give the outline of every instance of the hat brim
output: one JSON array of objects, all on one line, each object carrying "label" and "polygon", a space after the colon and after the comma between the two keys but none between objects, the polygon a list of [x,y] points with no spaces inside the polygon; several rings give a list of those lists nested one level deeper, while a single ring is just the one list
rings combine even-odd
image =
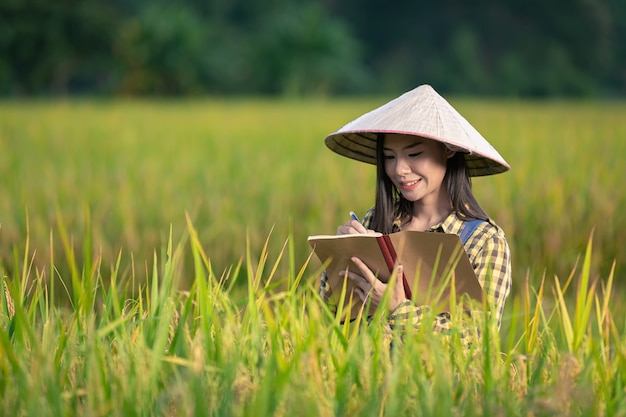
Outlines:
[{"label": "hat brim", "polygon": [[486,155],[483,155],[476,151],[472,151],[467,149],[460,144],[454,143],[449,139],[442,138],[431,135],[403,131],[391,130],[381,130],[371,131],[339,131],[329,135],[325,139],[326,146],[331,150],[343,156],[359,161],[376,165],[376,157],[377,137],[381,134],[407,134],[415,136],[439,141],[464,154],[468,170],[468,174],[473,177],[492,175],[508,171],[511,167],[504,160],[498,161]]},{"label": "hat brim", "polygon": [[449,149],[464,152],[470,176],[480,176],[496,174],[507,171],[511,168],[493,146],[454,108],[429,85],[424,84],[359,117],[325,138],[326,145],[332,150],[346,157],[372,164],[376,164],[376,139],[379,134],[407,134],[443,142]]}]

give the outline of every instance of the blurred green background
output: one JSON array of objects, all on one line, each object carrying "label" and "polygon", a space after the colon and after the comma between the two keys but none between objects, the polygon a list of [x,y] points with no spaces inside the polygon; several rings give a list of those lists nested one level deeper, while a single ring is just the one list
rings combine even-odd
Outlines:
[{"label": "blurred green background", "polygon": [[395,94],[423,83],[433,83],[441,93],[519,96],[613,96],[626,94],[626,2],[619,0],[483,0],[470,2],[461,0],[422,1],[346,0],[177,0],[1,0],[0,5],[0,95],[55,95],[78,94],[120,95],[254,94],[291,95],[359,94]]}]

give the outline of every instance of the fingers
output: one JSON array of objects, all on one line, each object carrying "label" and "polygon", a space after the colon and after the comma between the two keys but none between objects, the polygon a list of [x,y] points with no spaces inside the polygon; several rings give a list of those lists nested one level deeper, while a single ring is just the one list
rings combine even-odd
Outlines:
[{"label": "fingers", "polygon": [[347,276],[356,287],[356,288],[361,290],[365,293],[367,293],[371,290],[373,286],[368,280],[358,273],[350,271],[342,271],[342,276]]},{"label": "fingers", "polygon": [[351,219],[345,223],[337,228],[337,235],[352,234],[365,234],[370,232],[358,221]]},{"label": "fingers", "polygon": [[360,276],[356,274],[348,274],[350,278],[355,285],[354,292],[363,302],[367,301],[368,297],[372,297],[374,293],[374,289],[372,285],[371,285]]},{"label": "fingers", "polygon": [[357,257],[352,257],[351,260],[357,267],[360,270],[361,274],[362,281],[366,282],[370,287],[373,286],[377,279],[373,272],[369,268],[366,264]]},{"label": "fingers", "polygon": [[398,263],[398,264],[395,265],[394,270],[394,274],[401,279],[403,275],[403,265],[402,265]]},{"label": "fingers", "polygon": [[366,301],[369,294],[369,292],[366,292],[362,289],[358,287],[354,289],[354,291],[361,300],[365,302]]},{"label": "fingers", "polygon": [[[407,298],[411,298],[410,293],[410,288],[405,288],[404,271],[402,265],[399,264],[395,266],[394,271],[396,278],[395,290],[394,293],[403,295]],[[406,292],[409,291],[409,294]]]},{"label": "fingers", "polygon": [[377,304],[379,300],[380,296],[375,289],[376,277],[372,271],[367,267],[368,266],[357,257],[350,258],[358,269],[357,271],[342,271],[341,274],[347,276],[355,286],[354,291],[359,298],[363,301],[366,301],[369,297],[373,297],[373,303]]},{"label": "fingers", "polygon": [[390,302],[389,307],[390,312],[392,312],[403,302],[408,299],[411,299],[412,297],[409,289],[409,294],[407,294],[404,287],[403,276],[403,267],[401,264],[397,264],[394,269],[394,273],[396,277],[392,293]]},{"label": "fingers", "polygon": [[[359,271],[342,271],[342,273],[350,279],[355,286],[354,293],[363,301],[367,301],[370,297],[373,306],[377,306],[380,302],[388,286],[379,280],[363,261],[356,257],[350,258]],[[395,266],[393,274],[397,277],[393,282],[393,287],[391,290],[391,297],[389,305],[389,311],[393,311],[403,302],[407,299],[403,284],[403,266],[399,264]]]}]

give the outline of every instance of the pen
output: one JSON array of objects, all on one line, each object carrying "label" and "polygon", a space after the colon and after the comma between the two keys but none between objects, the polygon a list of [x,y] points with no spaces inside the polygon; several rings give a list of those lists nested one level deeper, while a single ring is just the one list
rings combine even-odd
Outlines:
[{"label": "pen", "polygon": [[360,223],[360,221],[357,215],[352,211],[350,211],[350,217]]}]

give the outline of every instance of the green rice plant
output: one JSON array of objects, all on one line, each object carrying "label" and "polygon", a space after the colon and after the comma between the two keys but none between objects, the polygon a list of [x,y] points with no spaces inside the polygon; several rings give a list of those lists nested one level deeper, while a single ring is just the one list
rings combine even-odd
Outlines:
[{"label": "green rice plant", "polygon": [[[584,339],[587,334],[590,321],[590,314],[594,305],[594,299],[596,283],[590,283],[589,278],[592,247],[592,241],[590,239],[584,260],[575,300],[575,315],[572,320],[567,309],[565,297],[558,278],[556,278],[556,283],[555,292],[559,307],[558,311],[561,318],[562,327],[569,351],[574,352],[580,349]],[[611,275],[608,282],[613,280]]]},{"label": "green rice plant", "polygon": [[[189,216],[183,237],[174,245],[172,229],[166,246],[154,256],[152,277],[137,293],[132,288],[131,279],[114,268],[107,273],[96,258],[91,269],[79,268],[78,279],[59,277],[75,295],[93,287],[94,297],[78,297],[70,307],[61,308],[51,300],[45,271],[58,269],[53,265],[42,270],[24,265],[30,287],[21,294],[12,278],[7,285],[18,302],[9,326],[0,330],[0,410],[20,415],[289,415],[485,415],[542,415],[547,414],[616,415],[622,410],[624,379],[623,322],[613,318],[613,275],[588,286],[593,250],[591,237],[575,287],[573,278],[555,292],[556,305],[547,303],[543,285],[536,291],[527,280],[526,294],[514,296],[508,319],[499,336],[487,316],[475,317],[470,324],[482,332],[469,349],[464,348],[458,329],[452,328],[448,335],[434,335],[427,324],[418,329],[388,329],[382,310],[368,321],[361,319],[347,325],[331,313],[318,296],[314,278],[307,275],[307,265],[289,265],[287,270],[298,271],[296,276],[279,274],[281,262],[291,263],[289,236],[282,250],[272,255],[269,251],[271,236],[259,254],[247,247],[240,275],[233,268],[216,275],[195,225]],[[186,253],[195,260],[191,288],[180,290],[180,281],[190,271],[178,267]],[[85,263],[68,249],[65,262]],[[452,312],[454,320],[463,320],[463,311]],[[574,298],[566,296],[571,287],[576,291]],[[245,286],[234,282],[243,276]]]}]

